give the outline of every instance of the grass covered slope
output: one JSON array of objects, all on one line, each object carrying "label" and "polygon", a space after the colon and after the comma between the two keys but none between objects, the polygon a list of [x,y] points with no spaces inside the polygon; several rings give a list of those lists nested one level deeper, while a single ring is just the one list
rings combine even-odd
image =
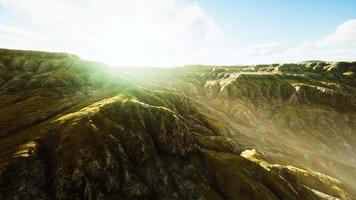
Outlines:
[{"label": "grass covered slope", "polygon": [[[351,191],[356,191],[356,153],[355,149],[356,141],[356,114],[355,110],[356,96],[356,86],[355,81],[356,63],[308,63],[254,66],[231,67],[201,68],[194,74],[182,78],[189,81],[189,86],[194,85],[194,90],[187,86],[179,87],[179,90],[192,97],[207,107],[201,107],[201,112],[217,116],[224,121],[229,129],[224,133],[230,136],[241,148],[250,149],[256,148],[265,157],[271,162],[287,165],[292,165],[318,171],[337,178]],[[190,84],[199,80],[199,84]]]},{"label": "grass covered slope", "polygon": [[[353,199],[343,182],[329,182],[309,170],[270,164],[260,157],[246,155],[243,150],[247,148],[260,147],[263,153],[270,150],[272,155],[281,148],[276,142],[276,147],[267,149],[260,139],[261,133],[253,122],[238,123],[241,116],[233,113],[249,111],[246,102],[261,99],[261,106],[269,102],[287,101],[289,93],[289,86],[278,86],[279,90],[274,92],[259,88],[252,94],[253,89],[269,83],[255,83],[251,86],[247,86],[252,77],[245,77],[244,81],[236,80],[235,73],[246,68],[219,69],[193,68],[131,70],[125,69],[111,71],[103,64],[84,61],[72,55],[8,50],[0,50],[0,199],[259,199],[325,199],[335,197],[345,199]],[[281,80],[289,83],[290,77],[275,77],[272,88]],[[225,84],[232,84],[230,89],[227,93],[220,87]],[[344,91],[351,93],[354,82],[345,83],[350,90]],[[284,155],[285,161],[294,160],[293,156]],[[312,180],[317,180],[324,184],[312,184]],[[334,106],[335,112],[345,109]],[[266,154],[266,159],[277,160]],[[229,75],[219,73],[234,71]],[[259,98],[262,93],[266,98]]]}]

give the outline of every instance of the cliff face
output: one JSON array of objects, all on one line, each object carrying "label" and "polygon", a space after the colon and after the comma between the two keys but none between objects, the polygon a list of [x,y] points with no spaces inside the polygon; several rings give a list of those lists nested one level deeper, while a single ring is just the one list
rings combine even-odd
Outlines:
[{"label": "cliff face", "polygon": [[211,112],[220,113],[231,129],[227,132],[231,137],[235,138],[240,147],[257,149],[270,161],[287,165],[292,165],[309,168],[338,178],[351,189],[355,191],[356,169],[355,170],[356,118],[355,112],[356,92],[355,75],[356,63],[302,63],[298,64],[246,67],[238,70],[234,69],[216,69],[203,73],[202,77],[206,77],[204,86],[196,90],[201,92],[199,99],[209,106]]},{"label": "cliff face", "polygon": [[84,61],[73,55],[25,51],[0,50],[0,199],[334,199],[351,199],[355,196],[356,164],[356,100],[356,63],[306,63],[302,64],[212,68],[195,66],[169,69],[111,69],[103,64]]}]

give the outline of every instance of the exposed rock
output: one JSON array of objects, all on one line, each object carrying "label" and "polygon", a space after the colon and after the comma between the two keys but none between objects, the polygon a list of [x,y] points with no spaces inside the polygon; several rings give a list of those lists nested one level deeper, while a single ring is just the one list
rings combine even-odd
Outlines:
[{"label": "exposed rock", "polygon": [[[166,69],[122,69],[109,71],[105,65],[82,60],[71,54],[0,49],[0,199],[219,199],[353,199],[355,192],[356,161],[352,159],[356,154],[355,82],[351,77],[355,72],[355,63],[338,63],[308,62],[296,64],[222,67],[206,68],[202,66]],[[247,148],[256,150],[242,151]]]}]

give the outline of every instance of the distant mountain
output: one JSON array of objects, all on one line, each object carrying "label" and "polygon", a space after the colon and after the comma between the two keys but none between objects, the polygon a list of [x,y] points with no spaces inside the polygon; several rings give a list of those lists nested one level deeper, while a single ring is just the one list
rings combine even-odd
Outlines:
[{"label": "distant mountain", "polygon": [[325,61],[319,60],[307,60],[302,62],[306,63],[325,63]]},{"label": "distant mountain", "polygon": [[226,67],[133,68],[121,68],[113,69],[103,64],[83,60],[72,54],[0,49],[0,199],[202,199],[258,199],[262,200],[277,199],[356,199],[356,62],[329,62],[309,61],[298,64],[284,64]]}]

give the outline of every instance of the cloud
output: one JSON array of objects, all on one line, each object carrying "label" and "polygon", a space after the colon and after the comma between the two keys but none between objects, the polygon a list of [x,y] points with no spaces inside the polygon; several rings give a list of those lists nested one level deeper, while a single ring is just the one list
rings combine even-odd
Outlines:
[{"label": "cloud", "polygon": [[276,42],[270,42],[268,43],[258,44],[243,48],[240,50],[243,55],[251,57],[258,56],[264,56],[273,54],[278,52],[279,48],[279,44]]},{"label": "cloud", "polygon": [[10,12],[22,14],[16,16],[16,23],[10,18],[7,23],[0,24],[0,47],[72,52],[86,59],[102,61],[112,65],[127,66],[139,65],[144,66],[166,66],[190,64],[249,64],[287,62],[294,62],[313,59],[328,60],[356,60],[355,46],[356,42],[356,19],[351,19],[340,24],[332,33],[326,34],[318,39],[305,41],[295,47],[277,40],[273,42],[267,41],[257,44],[235,45],[243,43],[237,38],[227,38],[212,17],[196,1],[180,0],[73,0],[0,0],[0,4]]},{"label": "cloud", "polygon": [[356,51],[355,47],[356,43],[356,19],[351,19],[342,23],[336,27],[335,31],[319,38],[314,40],[310,40],[302,42],[301,44],[294,47],[279,48],[267,56],[261,58],[260,56],[255,58],[255,61],[261,63],[265,62],[269,63],[278,62],[298,62],[308,60],[314,60],[337,61],[356,61]]},{"label": "cloud", "polygon": [[356,19],[351,19],[344,22],[337,26],[335,30],[331,33],[327,34],[316,40],[304,42],[304,43],[290,52],[295,54],[300,60],[317,59],[331,61],[356,61]]},{"label": "cloud", "polygon": [[[26,44],[26,48],[39,49],[52,49],[75,53],[85,58],[101,60],[110,64],[129,65],[158,65],[183,64],[184,60],[193,60],[193,55],[200,56],[205,54],[206,49],[211,49],[223,39],[223,33],[211,18],[205,12],[198,3],[179,0],[88,0],[71,1],[67,0],[0,0],[1,4],[11,11],[20,13],[24,16],[21,22],[14,27],[8,24],[5,29],[17,30],[15,36],[16,43],[22,40]],[[14,32],[0,30],[1,37],[10,37]],[[7,40],[7,46],[17,46],[13,40]],[[19,34],[22,30],[23,34]]]},{"label": "cloud", "polygon": [[14,27],[0,24],[0,45],[1,47],[14,48],[24,48],[24,49],[33,47],[33,43],[37,41],[38,40],[45,40],[47,36],[42,36],[39,34],[28,30],[24,30],[19,28]]},{"label": "cloud", "polygon": [[324,37],[319,41],[319,45],[325,46],[338,45],[342,45],[346,44],[348,45],[353,44],[351,45],[356,45],[356,19],[351,19],[339,25],[333,33],[329,34]]}]

